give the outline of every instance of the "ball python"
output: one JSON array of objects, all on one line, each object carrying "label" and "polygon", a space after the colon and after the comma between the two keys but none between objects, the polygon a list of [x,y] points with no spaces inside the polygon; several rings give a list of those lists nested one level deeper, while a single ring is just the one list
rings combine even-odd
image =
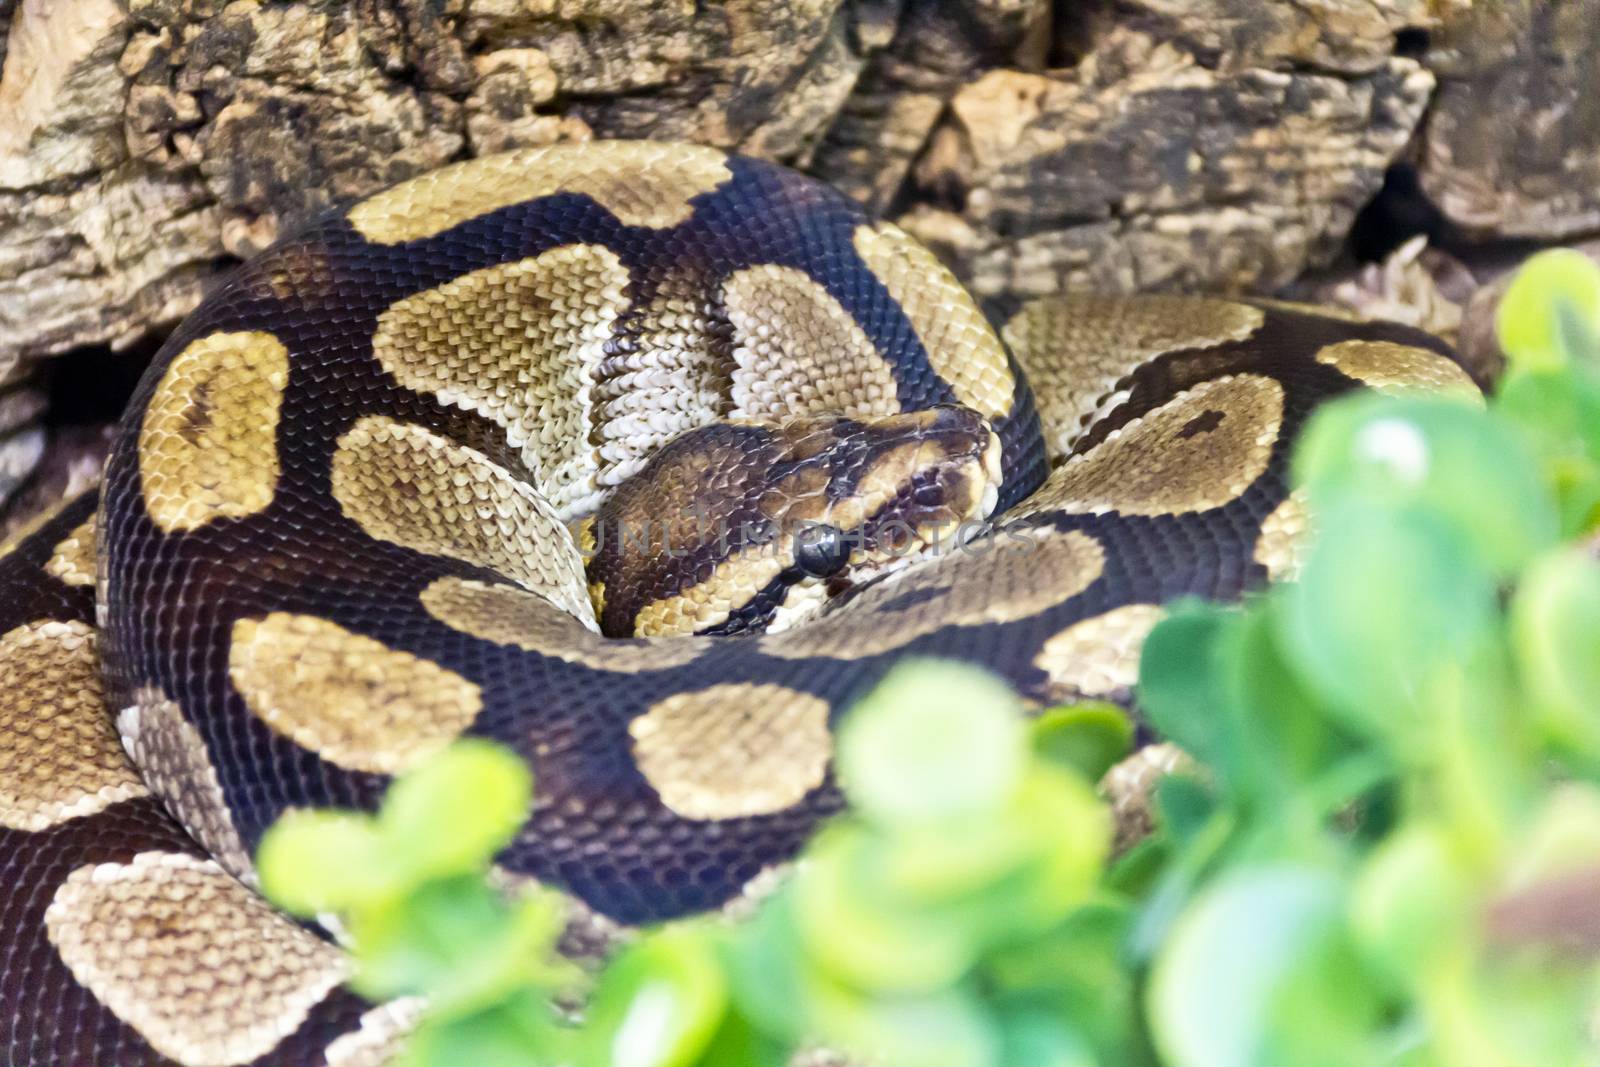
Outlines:
[{"label": "ball python", "polygon": [[0,1055],[10,1065],[376,1064],[405,1032],[406,1006],[366,1004],[340,986],[346,965],[337,949],[253,895],[252,847],[287,808],[373,807],[390,779],[464,733],[497,739],[527,758],[537,778],[537,803],[502,870],[562,889],[572,902],[571,951],[593,948],[624,926],[730,906],[782,866],[840,803],[829,770],[834,719],[901,656],[949,656],[997,671],[1032,703],[1129,696],[1141,640],[1175,596],[1233,597],[1294,569],[1308,520],[1284,473],[1293,436],[1317,403],[1352,388],[1474,388],[1441,341],[1408,328],[1247,299],[1055,297],[984,309],[922,245],[819,182],[773,164],[684,144],[601,142],[536,148],[461,163],[405,181],[325,216],[246,263],[201,302],[154,358],[119,425],[100,488],[37,524],[0,563]]}]

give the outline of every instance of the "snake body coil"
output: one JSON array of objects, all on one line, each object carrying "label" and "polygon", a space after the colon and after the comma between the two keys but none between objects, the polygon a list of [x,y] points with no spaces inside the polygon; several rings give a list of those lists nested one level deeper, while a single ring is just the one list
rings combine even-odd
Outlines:
[{"label": "snake body coil", "polygon": [[[1051,298],[1017,308],[997,331],[929,252],[827,188],[783,168],[698,147],[614,142],[536,149],[456,165],[383,191],[274,246],[207,298],[157,355],[122,422],[99,499],[75,500],[0,562],[0,1056],[11,1065],[377,1063],[404,1019],[338,988],[346,966],[334,948],[272,912],[246,889],[259,836],[286,808],[374,805],[389,778],[465,732],[510,744],[535,770],[537,808],[502,864],[572,895],[575,951],[619,925],[718,908],[790,858],[838,801],[829,776],[833,717],[905,654],[952,656],[998,671],[1031,701],[1127,697],[1143,636],[1177,595],[1233,598],[1292,567],[1306,517],[1284,483],[1291,438],[1316,403],[1358,385],[1472,388],[1437,340],[1398,326],[1333,319],[1283,305],[1223,300]],[[683,516],[711,500],[713,536]]]}]

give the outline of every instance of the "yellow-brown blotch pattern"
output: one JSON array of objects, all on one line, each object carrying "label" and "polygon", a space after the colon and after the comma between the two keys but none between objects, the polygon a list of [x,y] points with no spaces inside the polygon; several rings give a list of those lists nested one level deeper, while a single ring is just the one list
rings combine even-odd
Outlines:
[{"label": "yellow-brown blotch pattern", "polygon": [[1160,606],[1151,604],[1127,604],[1073,624],[1045,641],[1034,662],[1048,676],[1054,699],[1087,698],[1126,698],[1137,680],[1139,662],[1144,639],[1166,613]]},{"label": "yellow-brown blotch pattern", "polygon": [[1426,348],[1386,341],[1352,339],[1327,345],[1317,352],[1316,359],[1378,391],[1387,393],[1418,391],[1449,394],[1483,404],[1481,391],[1461,367],[1453,361]]},{"label": "yellow-brown blotch pattern", "polygon": [[382,1004],[363,1014],[357,1030],[344,1034],[330,1042],[326,1050],[326,1067],[387,1067],[395,1062],[404,1049],[406,1040],[423,1016],[427,1001],[419,997],[405,997]]},{"label": "yellow-brown blotch pattern", "polygon": [[340,438],[332,463],[332,492],[342,509],[368,536],[428,554],[445,556],[489,569],[547,597],[572,616],[593,623],[582,560],[563,522],[538,492],[483,454],[422,427],[381,416],[364,417]]},{"label": "yellow-brown blotch pattern", "polygon": [[642,774],[672,811],[688,819],[724,819],[766,814],[790,807],[823,782],[832,753],[827,702],[813,695],[770,683],[725,683],[676,694],[659,701],[629,725],[635,759]]},{"label": "yellow-brown blotch pattern", "polygon": [[888,651],[947,626],[968,626],[1017,621],[1062,603],[1081,593],[1101,575],[1104,567],[1104,549],[1092,536],[1076,531],[1058,532],[1047,529],[1029,529],[970,544],[873,587],[824,619],[763,637],[759,647],[768,654],[793,659],[828,657],[847,660]]},{"label": "yellow-brown blotch pattern", "polygon": [[267,1053],[293,1032],[331,989],[347,977],[348,967],[341,952],[275,911],[214,862],[179,853],[147,851],[122,864],[87,865],[72,872],[56,890],[45,916],[48,937],[75,978],[159,1052],[185,1067],[225,1067],[247,1063]]},{"label": "yellow-brown blotch pattern", "polygon": [[394,775],[415,766],[459,736],[476,717],[482,705],[479,687],[446,668],[314,616],[275,611],[262,619],[241,619],[233,625],[228,661],[229,677],[253,714],[273,730],[339,767]]},{"label": "yellow-brown blotch pattern", "polygon": [[586,628],[543,597],[516,586],[445,577],[431,582],[421,593],[421,602],[430,615],[453,629],[479,639],[518,648],[596,669],[626,673],[667,669],[691,663],[713,646],[714,638],[679,637],[670,639],[607,639]]},{"label": "yellow-brown blotch pattern", "polygon": [[417,177],[365,199],[347,213],[356,230],[372,242],[390,244],[427,238],[494,210],[557,193],[579,193],[592,198],[625,225],[659,228],[674,226],[689,218],[693,197],[713,191],[731,177],[724,154],[710,147],[610,140],[588,144],[560,144],[524,149],[454,164]]},{"label": "yellow-brown blotch pattern", "polygon": [[251,855],[237,831],[211,755],[200,733],[186,718],[177,704],[155,687],[142,687],[135,695],[134,703],[117,713],[116,728],[124,748],[139,768],[141,775],[175,818],[233,875],[254,885],[255,873]]},{"label": "yellow-brown blotch pattern", "polygon": [[1234,501],[1265,472],[1278,438],[1283,412],[1283,388],[1275,379],[1248,373],[1207,380],[1115,430],[1088,451],[1073,457],[1053,472],[1046,484],[1017,510],[1022,515],[1055,510],[1077,513],[1118,512],[1125,515],[1152,516],[1208,510]]},{"label": "yellow-brown blotch pattern", "polygon": [[14,628],[0,636],[0,792],[0,827],[38,832],[76,818],[100,812],[117,802],[147,795],[147,788],[126,756],[106,712],[94,631],[86,623],[41,620]]},{"label": "yellow-brown blotch pattern", "polygon": [[628,273],[613,251],[597,244],[564,245],[533,257],[472,272],[391,304],[380,316],[373,340],[374,355],[401,386],[437,397],[442,403],[485,415],[505,429],[507,442],[536,475],[539,489],[560,516],[597,501],[599,457],[591,438],[594,381],[617,321],[627,306]]},{"label": "yellow-brown blotch pattern", "polygon": [[724,282],[723,296],[735,336],[732,417],[762,420],[778,420],[811,414],[834,413],[858,418],[893,414],[899,410],[894,376],[887,362],[851,315],[830,293],[799,269],[768,264],[737,271]]},{"label": "yellow-brown blotch pattern", "polygon": [[679,593],[653,600],[643,605],[634,616],[633,636],[641,638],[689,635],[726,621],[735,609],[749,600],[782,572],[788,562],[781,554],[762,544],[719,561],[706,576]]},{"label": "yellow-brown blotch pattern", "polygon": [[1267,569],[1270,578],[1275,581],[1292,580],[1297,577],[1309,551],[1312,528],[1304,492],[1298,489],[1293,491],[1262,521],[1252,555],[1253,560]]},{"label": "yellow-brown blotch pattern", "polygon": [[969,293],[943,264],[924,246],[890,223],[858,226],[854,234],[855,250],[905,313],[924,348],[932,367],[954,392],[957,401],[990,418],[1001,418],[1011,410],[1017,386],[999,339]]},{"label": "yellow-brown blotch pattern", "polygon": [[91,518],[73,529],[68,536],[58,543],[44,568],[46,573],[71,586],[94,586],[96,578],[94,520]]},{"label": "yellow-brown blotch pattern", "polygon": [[139,470],[145,507],[155,525],[167,534],[193,530],[214,520],[254,515],[272,502],[281,471],[276,436],[289,369],[289,351],[269,332],[249,331],[212,334],[191,343],[168,364],[144,413],[138,440]]},{"label": "yellow-brown blotch pattern", "polygon": [[1046,430],[1046,442],[1054,455],[1067,455],[1088,426],[1107,415],[1128,398],[1127,380],[1137,369],[1162,356],[1179,351],[1207,349],[1248,339],[1262,326],[1265,316],[1259,309],[1231,301],[1153,295],[1121,298],[1082,294],[1069,294],[1032,300],[1006,322],[1001,333],[1028,377]]}]

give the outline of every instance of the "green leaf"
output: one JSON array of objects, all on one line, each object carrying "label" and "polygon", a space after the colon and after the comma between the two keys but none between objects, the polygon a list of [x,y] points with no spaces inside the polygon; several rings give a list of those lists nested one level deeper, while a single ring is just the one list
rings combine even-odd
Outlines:
[{"label": "green leaf", "polygon": [[1600,522],[1600,362],[1593,366],[1574,367],[1564,372],[1511,374],[1501,382],[1493,404],[1495,414],[1515,426],[1538,458],[1546,483],[1560,505],[1562,537],[1574,537],[1594,529]]},{"label": "green leaf", "polygon": [[1048,709],[1034,720],[1032,728],[1034,751],[1044,757],[1074,769],[1091,781],[1096,781],[1117,762],[1131,751],[1134,732],[1133,723],[1125,712],[1115,705],[1098,702],[1085,703]]},{"label": "green leaf", "polygon": [[993,989],[1002,1012],[1008,1016],[1013,1006],[1026,1013],[1045,1012],[1088,1044],[1100,1064],[1128,1064],[1138,1040],[1135,975],[1123,953],[1134,917],[1126,903],[1106,896],[1082,906],[1045,935],[1005,947],[985,960],[979,981],[985,989]]},{"label": "green leaf", "polygon": [[1507,892],[1523,890],[1539,883],[1600,867],[1600,786],[1592,782],[1566,782],[1553,787],[1530,817],[1524,834],[1516,844],[1499,888]]},{"label": "green leaf", "polygon": [[[1291,834],[1302,832],[1304,822],[1314,822],[1329,813],[1319,807],[1310,789],[1327,768],[1354,748],[1350,739],[1285,659],[1276,625],[1278,620],[1267,602],[1259,601],[1226,633],[1219,650],[1221,679],[1229,696],[1222,713],[1232,713],[1235,777],[1229,783],[1236,802],[1262,805],[1277,813],[1276,824]],[[1282,589],[1269,594],[1274,599],[1295,595]]]},{"label": "green leaf", "polygon": [[1183,774],[1173,774],[1161,778],[1155,785],[1155,799],[1161,825],[1174,843],[1180,846],[1197,836],[1210,821],[1217,809],[1217,799],[1209,787],[1194,778]]},{"label": "green leaf", "polygon": [[1442,397],[1422,395],[1392,396],[1367,393],[1341,399],[1323,407],[1310,421],[1294,457],[1294,477],[1307,493],[1313,515],[1318,516],[1318,547],[1334,538],[1324,522],[1338,520],[1343,509],[1386,512],[1416,511],[1427,514],[1432,522],[1451,527],[1497,576],[1512,576],[1536,554],[1555,544],[1559,527],[1557,511],[1530,449],[1514,428],[1492,414]]},{"label": "green leaf", "polygon": [[[354,956],[359,968],[353,986],[372,999],[424,994],[450,1001],[459,985],[476,989],[478,955],[494,950],[508,923],[504,901],[478,876],[466,875],[419,885],[403,895],[365,903],[349,912],[348,925],[355,944]],[[482,1004],[470,1003],[467,1011]]]},{"label": "green leaf", "polygon": [[581,974],[571,965],[564,964],[557,954],[557,944],[566,927],[566,909],[556,894],[527,895],[508,908],[497,908],[495,920],[473,941],[465,934],[458,943],[462,965],[454,968],[448,982],[439,983],[430,1000],[430,1008],[438,1014],[463,1014],[483,1009],[510,996],[520,988],[535,988],[553,991],[576,984]]},{"label": "green leaf", "polygon": [[[1285,806],[1303,803],[1303,791],[1332,757],[1349,749],[1350,741],[1308,690],[1299,672],[1291,668],[1279,648],[1278,621],[1264,600],[1257,599],[1245,610],[1189,603],[1176,605],[1146,640],[1141,668],[1140,703],[1158,730],[1195,756],[1214,773],[1222,803],[1269,806],[1281,814]],[[1171,824],[1174,835],[1182,839],[1193,827],[1180,818]],[[1274,599],[1292,594],[1279,590],[1270,595]]]},{"label": "green leaf", "polygon": [[1600,267],[1580,252],[1558,248],[1532,256],[1515,275],[1498,308],[1497,337],[1513,368],[1542,372],[1559,369],[1576,361],[1600,357]]},{"label": "green leaf", "polygon": [[[1273,1051],[1285,1035],[1285,1021],[1276,1014],[1280,1000],[1302,974],[1319,963],[1328,943],[1337,936],[1343,887],[1334,876],[1311,868],[1253,868],[1231,875],[1203,894],[1181,917],[1157,960],[1150,988],[1151,1023],[1157,1046],[1168,1067],[1231,1067],[1294,1063],[1277,1058]],[[1295,1067],[1340,1064],[1332,1048],[1315,1059],[1301,1060]]]},{"label": "green leaf", "polygon": [[1001,1021],[1003,1047],[1002,1062],[1006,1067],[1098,1067],[1099,1062],[1082,1036],[1045,1010],[1024,1010],[1012,1014]]},{"label": "green leaf", "polygon": [[1599,1060],[1592,1030],[1596,976],[1594,966],[1543,951],[1500,951],[1476,961],[1468,960],[1429,972],[1420,1000],[1426,1008],[1428,1046],[1437,1063],[1451,1067],[1523,1067],[1548,1064],[1563,1067],[1594,1067]]},{"label": "green leaf", "polygon": [[732,1000],[739,1014],[750,1019],[759,1031],[794,1045],[810,1035],[811,988],[824,979],[802,949],[799,925],[794,916],[794,879],[790,880],[768,897],[755,915],[738,929],[738,936],[724,939],[722,950]]},{"label": "green leaf", "polygon": [[507,750],[486,740],[462,739],[397,780],[390,789],[377,819],[388,848],[416,882],[486,869],[495,853],[507,843],[527,819],[532,791],[532,777],[523,760]]},{"label": "green leaf", "polygon": [[960,664],[923,660],[898,664],[845,718],[837,740],[837,771],[843,788],[862,817],[888,825],[908,825],[989,815],[1005,804],[1016,789],[1027,752],[1025,728],[1016,696],[993,674]]},{"label": "green leaf", "polygon": [[921,907],[886,890],[875,856],[876,842],[844,825],[824,830],[811,844],[808,865],[796,874],[792,914],[809,956],[837,981],[859,989],[885,993],[924,993],[952,985],[974,965],[985,930],[941,909]]},{"label": "green leaf", "polygon": [[1086,783],[1056,767],[1034,765],[1013,807],[1002,813],[985,835],[962,830],[946,840],[933,833],[875,835],[848,821],[834,825],[818,836],[793,884],[792,914],[808,958],[835,982],[881,995],[923,994],[956,984],[972,969],[985,945],[1028,941],[1048,930],[1088,895],[1101,870],[1109,843],[1109,817]]},{"label": "green leaf", "polygon": [[1323,517],[1321,531],[1297,582],[1281,587],[1273,601],[1287,659],[1349,727],[1412,759],[1433,750],[1438,741],[1427,695],[1442,672],[1457,671],[1498,639],[1497,586],[1453,527],[1432,511],[1415,508],[1385,510],[1351,504]]},{"label": "green leaf", "polygon": [[715,944],[705,931],[695,926],[673,926],[648,936],[626,950],[605,971],[588,1012],[592,1062],[615,1067],[687,1067],[698,1062],[722,1030],[729,1007],[727,984]]},{"label": "green leaf", "polygon": [[1453,852],[1449,834],[1432,823],[1414,821],[1381,843],[1358,872],[1351,903],[1351,924],[1360,951],[1400,988],[1414,988],[1422,973],[1437,964],[1442,953],[1457,952],[1468,935],[1474,901],[1465,870]]},{"label": "green leaf", "polygon": [[723,1017],[722,1024],[712,1038],[696,1063],[696,1067],[787,1067],[793,1058],[794,1047],[777,1041],[755,1028],[749,1020],[731,1011]]},{"label": "green leaf", "polygon": [[441,1021],[425,1016],[423,1024],[408,1038],[395,1067],[441,1067],[458,1064],[471,1064],[475,1067],[544,1067],[549,1064],[566,1062],[564,1035],[526,1003],[517,1003],[465,1018]]},{"label": "green leaf", "polygon": [[1511,640],[1522,682],[1534,700],[1542,733],[1554,749],[1580,755],[1591,769],[1600,764],[1600,564],[1586,550],[1576,548],[1550,555],[1531,568],[1516,593],[1510,608]]},{"label": "green leaf", "polygon": [[960,988],[917,996],[899,996],[865,1001],[836,988],[828,988],[816,1006],[817,1037],[823,1046],[840,1050],[877,1067],[998,1067],[1002,1040],[993,1019],[970,989]]},{"label": "green leaf", "polygon": [[863,854],[884,892],[914,907],[950,905],[978,895],[992,897],[1014,927],[1031,925],[1034,907],[1064,908],[1096,878],[1109,846],[1110,815],[1084,778],[1053,764],[1036,763],[1030,767],[1013,802],[994,819],[906,829],[883,838],[858,838]]},{"label": "green leaf", "polygon": [[1148,635],[1142,649],[1137,701],[1158,731],[1201,762],[1229,779],[1237,776],[1237,748],[1234,735],[1235,718],[1220,661],[1226,636],[1242,623],[1239,610],[1188,600],[1173,604],[1166,615]]},{"label": "green leaf", "polygon": [[1033,903],[1054,915],[1057,909],[1072,907],[1088,895],[1102,872],[1112,844],[1113,822],[1108,805],[1099,797],[1086,779],[1052,764],[1036,763],[1025,775],[1015,803],[1013,818],[1024,821],[1036,843],[1037,877],[1025,882],[1013,927],[1031,933],[1030,926],[1037,921],[1026,899],[1036,893],[1042,898]]},{"label": "green leaf", "polygon": [[1135,898],[1144,898],[1150,896],[1166,865],[1170,863],[1176,846],[1159,825],[1152,834],[1134,843],[1112,862],[1103,879],[1103,888]]},{"label": "green leaf", "polygon": [[257,867],[263,894],[280,907],[296,915],[311,917],[319,913],[342,911],[366,901],[392,894],[402,885],[390,856],[381,847],[372,818],[361,814],[320,810],[293,810],[284,814],[264,835],[257,851]]},{"label": "green leaf", "polygon": [[871,877],[886,896],[917,909],[946,905],[989,892],[999,892],[999,885],[1036,860],[1045,849],[1031,819],[1001,817],[988,826],[966,822],[951,825],[942,832],[931,826],[916,832],[909,831],[882,838],[861,836],[855,840],[862,846],[861,860],[870,867]]}]

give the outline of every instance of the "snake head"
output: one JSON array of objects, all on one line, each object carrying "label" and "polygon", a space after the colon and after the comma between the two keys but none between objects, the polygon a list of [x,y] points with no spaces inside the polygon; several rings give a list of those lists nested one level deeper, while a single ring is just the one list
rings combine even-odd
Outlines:
[{"label": "snake head", "polygon": [[872,418],[810,417],[775,426],[723,422],[688,431],[664,446],[640,472],[612,492],[595,517],[588,575],[602,632],[617,637],[702,633],[725,634],[784,628],[808,617],[860,581],[931,553],[955,547],[978,528],[997,503],[1001,472],[999,440],[983,417],[964,407],[940,407]]}]

